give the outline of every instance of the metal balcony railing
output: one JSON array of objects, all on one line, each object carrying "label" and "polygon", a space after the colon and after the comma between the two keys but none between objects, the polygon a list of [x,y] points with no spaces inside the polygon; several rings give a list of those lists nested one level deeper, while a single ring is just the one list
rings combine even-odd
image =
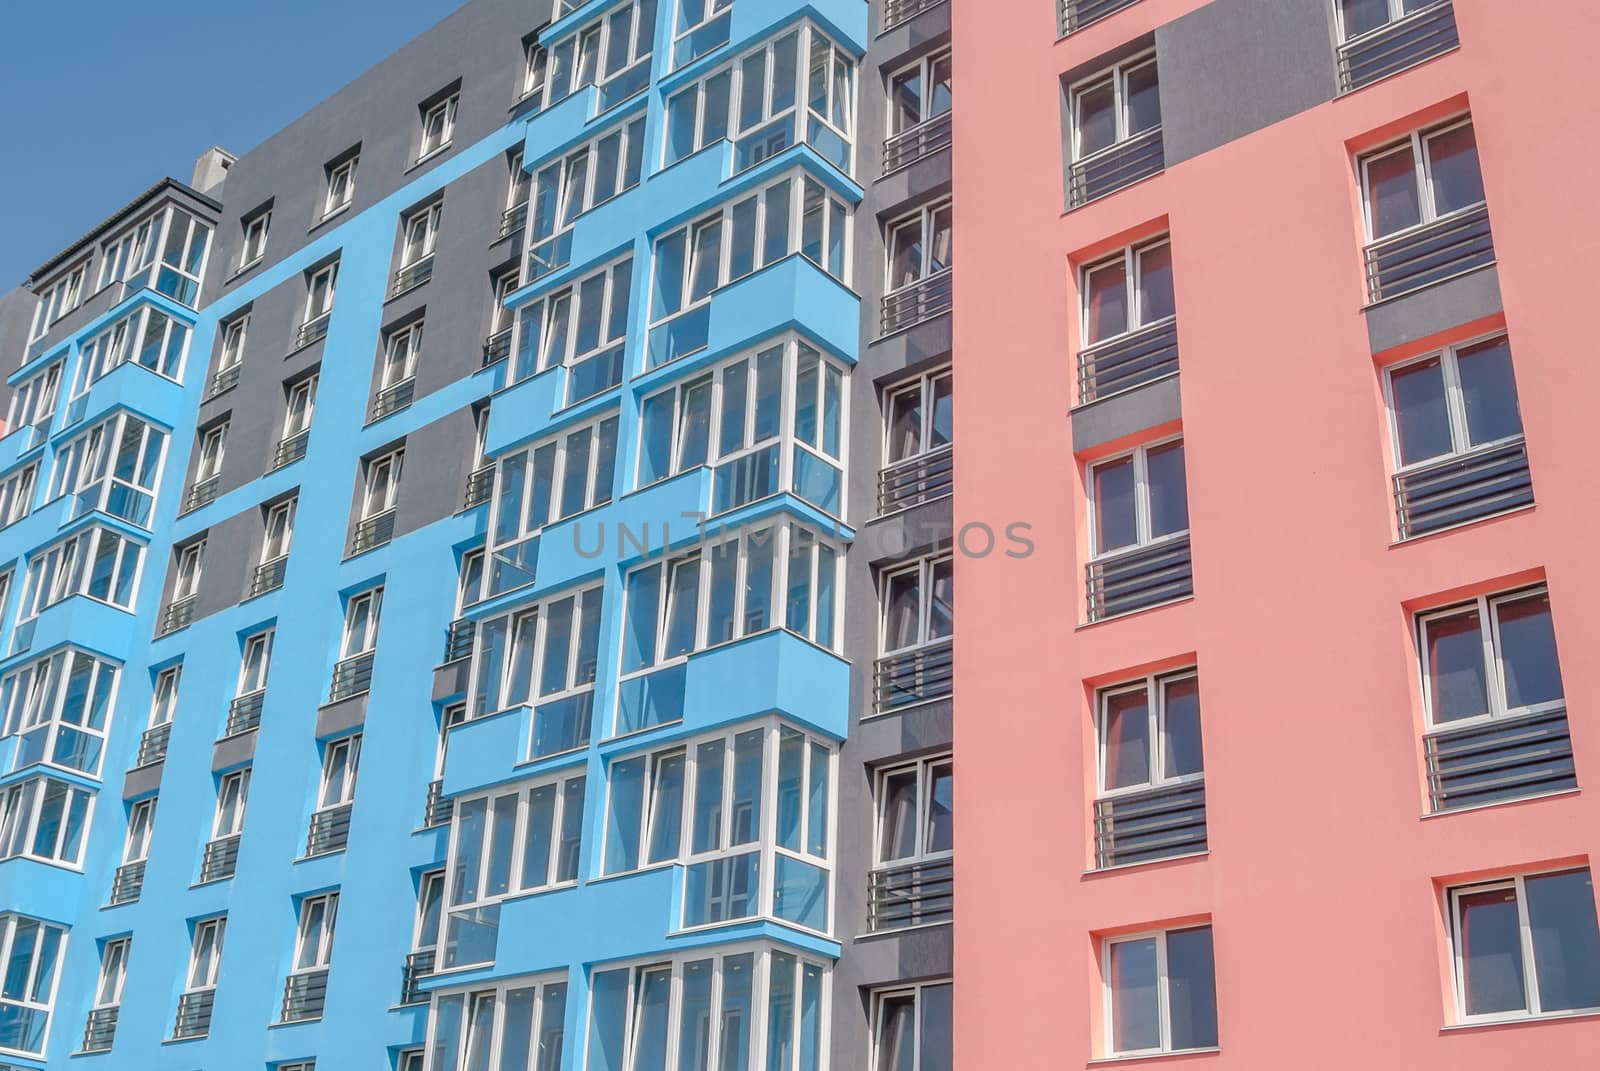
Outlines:
[{"label": "metal balcony railing", "polygon": [[904,23],[915,16],[940,4],[947,0],[887,0],[883,7],[882,32]]},{"label": "metal balcony railing", "polygon": [[375,421],[409,407],[413,402],[415,394],[415,377],[411,376],[377,392],[372,408],[370,420]]},{"label": "metal balcony railing", "polygon": [[260,689],[234,698],[230,703],[228,716],[225,725],[225,737],[232,737],[259,728],[264,703],[265,689]]},{"label": "metal balcony railing", "polygon": [[1133,388],[1179,371],[1179,355],[1175,318],[1169,318],[1083,350],[1079,356],[1079,404],[1087,404],[1109,395]]},{"label": "metal balcony railing", "polygon": [[140,897],[146,869],[146,862],[142,860],[120,866],[115,871],[108,902],[113,906],[136,901]]},{"label": "metal balcony railing", "polygon": [[305,457],[309,436],[309,428],[286,437],[280,441],[275,452],[272,466],[273,470],[279,469],[300,460]]},{"label": "metal balcony railing", "polygon": [[1451,0],[1444,1],[1408,15],[1342,44],[1337,51],[1342,92],[1349,92],[1416,65],[1460,46]]},{"label": "metal balcony railing", "polygon": [[1575,789],[1577,782],[1565,709],[1527,716],[1497,718],[1487,724],[1459,729],[1441,729],[1424,737],[1432,810],[1439,812]]},{"label": "metal balcony railing", "polygon": [[1064,35],[1074,32],[1132,5],[1137,0],[1062,0],[1059,6],[1060,33]]},{"label": "metal balcony railing", "polygon": [[183,502],[182,511],[186,513],[206,505],[215,500],[220,486],[220,475],[214,475],[206,479],[196,482],[190,489]]},{"label": "metal balcony railing", "polygon": [[323,969],[290,974],[286,980],[281,1015],[281,1022],[297,1022],[322,1018],[325,1003],[328,975],[328,969]]},{"label": "metal balcony railing", "polygon": [[499,233],[500,238],[504,238],[521,229],[525,226],[528,213],[528,203],[524,201],[505,210],[502,215]]},{"label": "metal balcony railing", "polygon": [[468,658],[473,654],[475,627],[473,620],[462,618],[454,621],[448,626],[442,664],[446,664]]},{"label": "metal balcony railing", "polygon": [[1520,440],[1451,458],[1393,476],[1393,484],[1400,539],[1416,537],[1533,504],[1534,498],[1525,442]]},{"label": "metal balcony railing", "polygon": [[877,931],[951,921],[953,914],[953,859],[946,858],[872,870],[868,880],[868,930]]},{"label": "metal balcony railing", "polygon": [[331,317],[331,311],[302,324],[297,330],[295,338],[295,349],[303,348],[323,339],[327,334]]},{"label": "metal balcony railing", "polygon": [[284,554],[258,565],[253,573],[249,594],[252,598],[282,587],[285,581],[288,554]]},{"label": "metal balcony railing", "polygon": [[482,350],[482,367],[488,367],[508,357],[511,351],[512,335],[512,329],[507,327],[486,337]]},{"label": "metal balcony railing", "polygon": [[347,803],[317,811],[313,814],[309,827],[305,855],[310,857],[342,851],[347,847],[353,804]]},{"label": "metal balcony railing", "polygon": [[433,828],[449,824],[453,817],[453,798],[444,795],[442,777],[429,783],[425,808],[425,828]]},{"label": "metal balcony railing", "polygon": [[198,597],[192,595],[170,603],[162,615],[159,634],[163,635],[185,628],[193,619]]},{"label": "metal balcony railing", "polygon": [[1078,207],[1113,193],[1164,170],[1164,149],[1161,128],[1157,127],[1129,138],[1072,164],[1069,180],[1069,206]]},{"label": "metal balcony railing", "polygon": [[887,173],[910,165],[952,145],[952,114],[947,111],[900,132],[886,139],[883,146],[883,171]]},{"label": "metal balcony railing", "polygon": [[234,388],[239,382],[241,370],[241,362],[236,363],[215,373],[209,381],[204,400],[210,400]]},{"label": "metal balcony railing", "polygon": [[214,988],[183,993],[180,997],[173,1032],[174,1039],[201,1037],[208,1034],[211,1021],[215,995]]},{"label": "metal balcony railing", "polygon": [[429,995],[421,990],[420,983],[434,973],[437,957],[437,949],[427,948],[407,955],[403,971],[400,1005],[407,1005],[426,1003]]},{"label": "metal balcony railing", "polygon": [[240,834],[235,834],[210,841],[205,847],[201,864],[199,880],[201,884],[232,878],[236,871]]},{"label": "metal balcony railing", "polygon": [[87,1016],[82,1045],[82,1052],[102,1052],[110,1050],[113,1046],[120,1010],[119,1006],[110,1006],[91,1009]]},{"label": "metal balcony railing", "polygon": [[1102,869],[1207,851],[1206,803],[1203,781],[1196,781],[1097,800],[1095,807],[1096,865]]},{"label": "metal balcony railing", "polygon": [[328,702],[336,702],[370,690],[375,651],[367,651],[337,662],[334,668]]},{"label": "metal balcony railing", "polygon": [[394,277],[389,297],[396,297],[410,290],[425,284],[431,280],[434,269],[434,255],[429,255],[396,271]]},{"label": "metal balcony railing", "polygon": [[928,645],[889,654],[877,660],[874,673],[875,711],[880,713],[931,700],[949,697],[953,691],[953,642],[946,639]]},{"label": "metal balcony railing", "polygon": [[1190,537],[1186,534],[1127,552],[1092,561],[1086,566],[1088,599],[1088,619],[1092,622],[1140,610],[1193,595]]},{"label": "metal balcony railing", "polygon": [[466,484],[463,508],[470,508],[488,502],[492,498],[494,485],[495,465],[492,463],[473,470],[469,475]]},{"label": "metal balcony railing", "polygon": [[1369,301],[1375,303],[1430,286],[1450,278],[1495,263],[1495,254],[1486,203],[1370,244],[1364,252]]},{"label": "metal balcony railing", "polygon": [[885,515],[950,495],[953,491],[953,449],[948,445],[900,461],[879,471],[878,514]]},{"label": "metal balcony railing", "polygon": [[885,295],[882,302],[880,333],[886,335],[908,328],[949,311],[953,302],[953,270],[945,270]]},{"label": "metal balcony railing", "polygon": [[393,539],[395,520],[395,509],[391,508],[361,521],[356,528],[352,540],[352,554],[358,554],[388,543]]},{"label": "metal balcony railing", "polygon": [[170,722],[146,730],[142,735],[136,758],[136,767],[144,767],[163,761],[167,753],[171,732]]}]

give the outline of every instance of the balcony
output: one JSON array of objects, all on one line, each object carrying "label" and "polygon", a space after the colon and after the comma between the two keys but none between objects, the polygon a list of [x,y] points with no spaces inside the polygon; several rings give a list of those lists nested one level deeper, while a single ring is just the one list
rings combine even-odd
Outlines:
[{"label": "balcony", "polygon": [[1341,92],[1351,92],[1458,47],[1459,39],[1451,0],[1444,0],[1342,44],[1337,51]]},{"label": "balcony", "polygon": [[881,33],[907,21],[922,12],[946,2],[946,0],[887,0],[883,8]]},{"label": "balcony", "polygon": [[389,295],[391,299],[430,282],[434,269],[434,255],[429,255],[411,264],[404,266],[395,272]]},{"label": "balcony", "polygon": [[158,635],[165,635],[187,627],[193,619],[198,598],[192,595],[170,603],[162,615]]},{"label": "balcony", "polygon": [[1437,462],[1393,476],[1393,483],[1399,535],[1403,541],[1534,504],[1534,498],[1525,442],[1521,440]]},{"label": "balcony", "polygon": [[280,441],[275,451],[270,471],[274,471],[305,458],[309,436],[309,428],[288,436]]},{"label": "balcony", "polygon": [[1094,622],[1152,607],[1191,596],[1193,592],[1190,538],[1184,535],[1090,562],[1086,567],[1089,621]]},{"label": "balcony", "polygon": [[220,485],[220,476],[214,475],[206,479],[196,482],[185,497],[181,511],[185,513],[190,512],[214,501],[217,496]]},{"label": "balcony", "polygon": [[399,1003],[403,1006],[426,1003],[429,999],[427,993],[421,990],[420,983],[434,973],[437,957],[437,949],[430,948],[410,953],[406,958],[402,980],[402,991]]},{"label": "balcony", "polygon": [[285,581],[288,555],[281,555],[257,566],[252,576],[248,597],[253,598],[282,587]]},{"label": "balcony", "polygon": [[953,859],[947,857],[873,870],[868,879],[867,918],[868,930],[874,932],[952,921],[953,913]]},{"label": "balcony", "polygon": [[452,821],[454,811],[453,798],[444,794],[442,777],[429,783],[425,807],[424,828],[435,828],[447,825]]},{"label": "balcony", "polygon": [[1203,852],[1207,850],[1206,802],[1203,781],[1162,787],[1098,800],[1095,806],[1096,866],[1102,869]]},{"label": "balcony", "polygon": [[1060,23],[1059,32],[1064,36],[1106,18],[1115,13],[1132,5],[1137,0],[1062,0],[1059,12]]},{"label": "balcony", "polygon": [[1068,194],[1070,207],[1076,208],[1109,195],[1164,170],[1164,151],[1161,128],[1157,127],[1117,143],[1073,164],[1070,172]]},{"label": "balcony", "polygon": [[1164,320],[1081,351],[1079,358],[1079,404],[1084,405],[1172,374],[1180,370],[1175,317]]},{"label": "balcony", "polygon": [[301,325],[297,330],[295,337],[294,349],[299,350],[323,339],[328,332],[331,312],[322,315]]},{"label": "balcony", "polygon": [[953,642],[946,639],[928,645],[889,654],[877,660],[874,673],[874,694],[875,712],[881,714],[919,703],[950,697],[953,691]]},{"label": "balcony", "polygon": [[174,1039],[181,1039],[203,1037],[208,1034],[211,1021],[215,995],[214,988],[184,993],[180,996],[173,1033]]},{"label": "balcony", "polygon": [[329,971],[325,968],[292,974],[286,979],[280,1021],[287,1023],[313,1020],[322,1018],[325,1003],[328,975]]},{"label": "balcony", "polygon": [[888,335],[906,329],[950,311],[953,303],[953,270],[947,269],[885,295],[882,302],[880,335]]},{"label": "balcony", "polygon": [[353,804],[348,803],[317,811],[313,815],[309,827],[305,853],[307,858],[343,851],[347,847]]},{"label": "balcony", "polygon": [[471,657],[474,645],[475,623],[469,619],[462,618],[454,621],[448,626],[444,654],[441,664],[447,664]]},{"label": "balcony", "polygon": [[409,407],[413,403],[415,392],[415,378],[414,375],[381,390],[375,395],[369,422],[378,420]]},{"label": "balcony", "polygon": [[392,508],[361,521],[356,528],[352,538],[351,555],[359,554],[386,544],[393,540],[396,510]]},{"label": "balcony", "polygon": [[945,112],[887,138],[883,146],[883,172],[887,173],[909,166],[952,145],[952,117],[950,112]]},{"label": "balcony", "polygon": [[120,1010],[119,1006],[92,1008],[87,1017],[81,1049],[84,1053],[109,1051],[113,1046]]},{"label": "balcony", "polygon": [[512,337],[512,329],[508,327],[490,335],[484,340],[482,351],[482,366],[486,368],[508,357],[511,351]]},{"label": "balcony", "polygon": [[171,732],[171,722],[148,729],[142,734],[136,758],[136,767],[144,767],[163,761],[167,753]]},{"label": "balcony", "polygon": [[236,871],[240,839],[240,833],[211,840],[205,847],[202,860],[198,885],[232,878]]},{"label": "balcony", "polygon": [[1371,244],[1364,251],[1369,302],[1373,304],[1433,285],[1455,276],[1494,264],[1495,256],[1487,205],[1480,205]]},{"label": "balcony", "polygon": [[264,688],[236,697],[231,701],[225,727],[225,737],[231,737],[257,729],[260,724],[265,694]]},{"label": "balcony", "polygon": [[208,383],[203,400],[208,401],[217,397],[236,387],[239,381],[241,365],[238,361],[234,364],[215,373]]},{"label": "balcony", "polygon": [[878,514],[883,516],[953,494],[953,449],[947,446],[906,459],[879,471]]},{"label": "balcony", "polygon": [[1485,725],[1435,731],[1425,738],[1430,802],[1435,813],[1572,790],[1578,788],[1565,708],[1538,714],[1498,718]]},{"label": "balcony", "polygon": [[328,703],[337,702],[370,690],[375,651],[368,651],[345,659],[335,664]]},{"label": "balcony", "polygon": [[111,906],[137,901],[141,894],[146,868],[146,862],[142,860],[118,867],[115,872],[108,901]]},{"label": "balcony", "polygon": [[495,465],[491,463],[473,470],[468,476],[464,498],[463,509],[470,508],[489,502],[493,494],[495,470]]},{"label": "balcony", "polygon": [[499,232],[499,237],[503,239],[520,230],[525,226],[528,212],[528,203],[524,201],[505,210],[502,214]]}]

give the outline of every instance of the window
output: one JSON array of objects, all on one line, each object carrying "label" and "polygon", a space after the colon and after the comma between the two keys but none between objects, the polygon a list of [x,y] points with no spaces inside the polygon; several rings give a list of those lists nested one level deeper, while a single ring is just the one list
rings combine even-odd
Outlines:
[{"label": "window", "polygon": [[330,164],[325,168],[327,187],[323,213],[324,217],[330,216],[346,208],[353,202],[354,185],[359,155],[352,155],[347,159]]},{"label": "window", "polygon": [[1150,678],[1131,686],[1100,691],[1098,718],[1100,792],[1102,796],[1171,785],[1203,779],[1203,756],[1198,678],[1193,670]]},{"label": "window", "polygon": [[77,307],[83,296],[83,286],[90,261],[86,259],[65,273],[54,283],[39,293],[30,341],[37,340],[45,334],[50,326]]},{"label": "window", "polygon": [[519,381],[535,374],[535,357],[539,373],[558,367],[566,368],[565,404],[572,405],[617,387],[622,381],[629,318],[633,261],[631,256],[595,272],[568,286],[519,308],[517,318],[517,336],[513,347],[517,357],[512,379]]},{"label": "window", "polygon": [[126,978],[127,963],[131,949],[131,938],[124,937],[105,941],[102,946],[99,979],[96,987],[93,1008],[111,1008],[120,1006]]},{"label": "window", "polygon": [[[663,1071],[765,1068],[769,1071],[817,1071],[825,1059],[822,1048],[828,1018],[830,969],[822,960],[763,945],[683,955],[679,958],[593,971],[589,1014],[587,1071],[654,1068]],[[758,993],[766,997],[765,1015],[756,1016]]]},{"label": "window", "polygon": [[459,101],[459,94],[452,94],[447,98],[422,109],[421,134],[418,157],[419,161],[449,146],[452,140]]},{"label": "window", "polygon": [[520,286],[520,273],[516,267],[511,267],[494,275],[491,280],[491,298],[490,339],[505,335],[504,349],[488,359],[493,360],[503,357],[509,352],[510,335],[515,315],[508,305],[509,298]]},{"label": "window", "polygon": [[912,763],[881,769],[875,775],[877,816],[875,866],[893,867],[949,857],[953,849],[953,762],[949,754],[922,759]]},{"label": "window", "polygon": [[245,218],[241,221],[243,236],[239,268],[239,272],[261,261],[264,257],[272,213],[270,207]]},{"label": "window", "polygon": [[[480,989],[437,994],[431,1016],[432,1032],[429,1047],[435,1067],[472,1069],[493,1067],[519,1071],[559,1071],[563,1066],[568,989],[565,978],[512,979]],[[420,1055],[415,1071],[421,1071]]]},{"label": "window", "polygon": [[422,1048],[400,1052],[397,1059],[396,1071],[424,1071],[425,1066],[426,1052]]},{"label": "window", "polygon": [[133,363],[171,380],[181,380],[190,336],[190,327],[156,307],[146,305],[128,314],[94,336],[84,346],[72,394],[74,400],[82,397],[97,382],[123,363]]},{"label": "window", "polygon": [[639,93],[648,85],[657,14],[657,0],[634,0],[611,11],[551,45],[547,65],[545,108],[549,107],[588,86],[599,84],[599,110],[604,111]]},{"label": "window", "polygon": [[[953,431],[953,373],[947,369],[924,374],[911,381],[886,389],[882,408],[885,415],[884,467],[889,468],[951,447]],[[933,497],[934,487],[923,487],[920,497],[913,488],[911,504]],[[893,497],[897,500],[905,495],[904,491],[895,491]],[[949,491],[947,476],[942,491]]]},{"label": "window", "polygon": [[919,210],[916,214],[891,224],[888,231],[888,271],[887,290],[893,291],[912,286],[950,269],[952,265],[953,208],[948,200]]},{"label": "window", "polygon": [[1218,1039],[1212,931],[1210,925],[1105,941],[1103,970],[1109,1056],[1124,1056],[1216,1048]]},{"label": "window", "polygon": [[375,650],[384,592],[383,587],[378,587],[351,597],[347,605],[341,650],[341,659],[349,658]]},{"label": "window", "polygon": [[1183,441],[1178,439],[1140,447],[1131,453],[1093,465],[1089,470],[1092,553],[1097,556],[1146,545],[1187,532],[1189,526]]},{"label": "window", "polygon": [[1431,726],[1452,727],[1561,709],[1564,705],[1564,693],[1548,593],[1543,587],[1494,596],[1481,596],[1467,604],[1421,616],[1419,620],[1423,668],[1424,696]]},{"label": "window", "polygon": [[331,961],[331,950],[339,901],[339,892],[305,898],[301,903],[292,974],[326,969]]},{"label": "window", "polygon": [[871,1071],[949,1071],[953,1066],[953,983],[949,980],[932,982],[875,991],[872,995],[872,1038],[873,1052]]},{"label": "window", "polygon": [[1600,1010],[1600,930],[1597,926],[1594,882],[1587,868],[1561,872],[1516,876],[1500,881],[1449,889],[1458,1014],[1462,1022],[1539,1017]]},{"label": "window", "polygon": [[76,868],[81,860],[95,795],[88,789],[49,777],[36,777],[0,787],[0,858],[31,858],[48,864]]},{"label": "window", "polygon": [[728,42],[730,33],[730,14],[734,0],[678,0],[678,15],[674,29],[673,52],[673,67],[680,67]]},{"label": "window", "polygon": [[520,189],[523,202],[529,203],[529,242],[526,276],[530,283],[570,263],[574,225],[578,217],[640,184],[646,120],[641,114],[561,157],[538,166],[532,175],[522,171],[511,189],[514,197]]},{"label": "window", "polygon": [[[532,187],[532,176],[525,166],[524,151],[519,147],[509,156],[509,173],[507,199],[503,216],[502,235],[507,234],[524,224]],[[514,218],[520,214],[521,220]]]},{"label": "window", "polygon": [[202,571],[205,546],[204,539],[180,548],[176,553],[177,563],[172,594],[171,603],[178,603],[196,597]]},{"label": "window", "polygon": [[26,426],[35,427],[47,427],[54,413],[64,362],[58,361],[16,386],[12,396],[7,427],[13,430]]},{"label": "window", "polygon": [[0,481],[0,528],[15,523],[28,515],[31,511],[39,462],[34,462],[12,472]]},{"label": "window", "polygon": [[251,315],[246,313],[228,320],[222,327],[222,345],[218,361],[218,371],[221,372],[237,366],[241,363]]},{"label": "window", "polygon": [[223,775],[219,783],[217,805],[213,828],[213,841],[241,835],[244,820],[251,775],[250,767]]},{"label": "window", "polygon": [[385,351],[380,376],[380,391],[388,390],[414,378],[423,335],[424,322],[419,319],[410,324],[390,331],[385,340]]},{"label": "window", "polygon": [[493,962],[499,919],[499,901],[507,896],[572,884],[578,879],[586,779],[581,775],[456,800],[452,829],[445,934],[441,955],[444,969]]},{"label": "window", "polygon": [[1070,92],[1073,121],[1073,159],[1078,162],[1161,127],[1161,119],[1158,75],[1155,55],[1147,55],[1124,62],[1073,87]]},{"label": "window", "polygon": [[619,417],[613,414],[506,456],[499,461],[490,545],[496,556],[491,565],[489,593],[496,594],[532,579],[511,569],[518,556],[499,551],[523,543],[549,525],[612,501],[614,488]]},{"label": "window", "polygon": [[1339,17],[1340,40],[1346,41],[1382,28],[1411,14],[1434,5],[1439,0],[1336,0],[1335,6]]},{"label": "window", "polygon": [[486,554],[483,547],[463,554],[459,568],[457,605],[456,609],[457,617],[462,616],[465,610],[482,599],[483,586],[482,581]]},{"label": "window", "polygon": [[189,970],[187,978],[186,991],[191,992],[215,988],[219,976],[220,960],[227,920],[225,916],[197,922],[194,926]]},{"label": "window", "polygon": [[395,508],[397,504],[398,490],[404,453],[403,449],[364,462],[364,486],[362,494],[360,518],[365,521]]},{"label": "window", "polygon": [[953,635],[953,559],[947,556],[923,560],[908,567],[887,572],[883,575],[882,586],[884,612],[881,650],[886,654],[920,646],[948,641]]},{"label": "window", "polygon": [[1080,286],[1083,304],[1081,320],[1083,346],[1094,346],[1104,341],[1160,322],[1175,315],[1171,247],[1170,240],[1164,236],[1153,241],[1129,247],[1113,256],[1082,268]]},{"label": "window", "polygon": [[436,201],[431,205],[418,210],[405,217],[402,222],[402,242],[400,264],[402,268],[415,264],[433,254],[436,245],[442,213],[442,201]]},{"label": "window", "polygon": [[174,207],[166,213],[160,266],[156,276],[155,289],[190,307],[195,307],[206,260],[211,229],[209,225]]},{"label": "window", "polygon": [[98,777],[119,675],[118,666],[79,649],[64,649],[25,664],[0,680],[0,703],[4,708],[4,736],[18,736],[10,769],[17,770],[42,762]]},{"label": "window", "polygon": [[949,49],[928,56],[890,76],[888,89],[889,105],[888,133],[892,137],[950,112],[952,107],[952,59]]},{"label": "window", "polygon": [[19,915],[0,915],[0,961],[7,965],[0,996],[0,1050],[42,1057],[45,1047],[67,934],[66,927]]},{"label": "window", "polygon": [[202,431],[194,484],[199,485],[220,476],[229,424],[225,422]]},{"label": "window", "polygon": [[269,507],[266,514],[260,564],[267,564],[280,560],[288,555],[292,541],[294,522],[297,510],[298,498],[292,498]]},{"label": "window", "polygon": [[1472,119],[1468,117],[1415,133],[1401,141],[1360,157],[1360,165],[1369,240],[1376,241],[1484,204],[1485,197]]},{"label": "window", "polygon": [[330,315],[334,302],[339,263],[335,262],[314,271],[309,278],[306,304],[303,322],[308,324]]},{"label": "window", "polygon": [[283,439],[286,441],[309,431],[314,413],[315,399],[319,376],[314,375],[286,387],[286,403]]},{"label": "window", "polygon": [[245,696],[264,691],[266,687],[275,637],[275,629],[267,629],[251,635],[245,639],[242,652],[240,672],[236,688],[236,696]]},{"label": "window", "polygon": [[140,862],[148,858],[157,801],[153,798],[136,802],[130,809],[123,857],[121,862],[125,865]]},{"label": "window", "polygon": [[156,243],[152,243],[152,234],[158,235],[164,223],[164,213],[158,213],[129,228],[103,245],[99,288],[103,289],[111,284],[134,276],[153,262]]},{"label": "window", "polygon": [[518,102],[544,96],[548,65],[548,52],[537,40],[537,33],[524,40],[524,60],[519,87]]},{"label": "window", "polygon": [[1523,433],[1509,343],[1505,335],[1482,341],[1448,347],[1444,351],[1386,369],[1385,378],[1397,469],[1402,471],[1440,458],[1466,454],[1484,447],[1520,439]]},{"label": "window", "polygon": [[442,868],[425,872],[420,877],[418,891],[417,914],[412,945],[414,950],[430,950],[435,948],[439,941],[446,870]]},{"label": "window", "polygon": [[158,671],[153,688],[149,724],[152,728],[170,724],[174,716],[183,666],[181,662]]},{"label": "window", "polygon": [[70,597],[81,595],[127,610],[132,610],[145,549],[142,544],[108,528],[93,525],[29,558],[18,609],[18,625],[29,622],[45,609]]},{"label": "window", "polygon": [[51,499],[70,494],[76,497],[71,513],[74,519],[99,510],[142,527],[149,527],[167,435],[149,423],[123,411],[70,441],[58,453]]}]

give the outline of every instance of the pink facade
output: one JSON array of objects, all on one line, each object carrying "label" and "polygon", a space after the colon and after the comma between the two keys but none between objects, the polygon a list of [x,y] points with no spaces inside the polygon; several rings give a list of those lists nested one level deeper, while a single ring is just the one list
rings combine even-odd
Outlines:
[{"label": "pink facade", "polygon": [[[956,524],[1032,524],[1032,556],[957,556],[963,622],[957,649],[957,1068],[1067,1068],[1110,1057],[1102,958],[1105,938],[1209,922],[1214,935],[1218,1045],[1157,1060],[1233,1069],[1582,1067],[1600,1060],[1600,1017],[1588,1013],[1464,1021],[1447,889],[1484,878],[1593,866],[1600,850],[1600,571],[1594,564],[1600,498],[1594,445],[1600,366],[1589,353],[1593,307],[1586,285],[1600,234],[1591,6],[1574,0],[1455,0],[1461,48],[1223,141],[1136,184],[1063,213],[1063,79],[1151,33],[1164,64],[1168,27],[1209,6],[1202,0],[1142,0],[1060,40],[1050,4],[956,2],[953,21],[961,95],[956,113],[955,194],[962,244],[955,329],[961,364]],[[1431,813],[1416,613],[1533,583],[1548,585],[1578,789],[1449,813]],[[1504,309],[1467,309],[1446,327],[1418,314],[1425,336],[1374,351],[1363,266],[1363,197],[1354,159],[1363,151],[1469,111],[1475,128]],[[1398,539],[1384,367],[1503,329],[1509,336],[1536,505],[1418,538]],[[1202,697],[1208,851],[1142,865],[1096,868],[1096,690],[1166,669],[1196,666]],[[1171,233],[1182,416],[1074,451],[1081,266],[1141,238]],[[1182,431],[1194,596],[1087,625],[1088,464]],[[1187,87],[1162,81],[1165,112]]]}]

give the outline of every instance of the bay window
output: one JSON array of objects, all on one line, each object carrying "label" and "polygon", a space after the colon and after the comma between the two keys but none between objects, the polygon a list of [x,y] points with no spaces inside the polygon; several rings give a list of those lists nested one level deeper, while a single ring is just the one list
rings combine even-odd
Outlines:
[{"label": "bay window", "polygon": [[84,651],[68,648],[31,662],[0,679],[0,701],[5,718],[3,735],[19,737],[12,763],[14,770],[37,764],[50,764],[98,777],[118,679],[118,666]]},{"label": "bay window", "polygon": [[1216,991],[1212,929],[1208,925],[1103,941],[1102,949],[1107,1048],[1106,1056],[1118,1057],[1211,1049],[1218,1045]]},{"label": "bay window", "polygon": [[516,355],[513,382],[560,366],[566,369],[564,400],[568,406],[616,388],[622,382],[630,306],[633,262],[631,255],[518,309],[513,347]]},{"label": "bay window", "polygon": [[69,597],[82,595],[125,610],[132,610],[145,550],[142,544],[112,529],[96,525],[81,529],[78,533],[39,552],[29,560],[18,609],[18,626],[31,622],[43,610]]},{"label": "bay window", "polygon": [[1595,889],[1591,871],[1586,869],[1514,876],[1503,880],[1448,889],[1458,1017],[1462,1023],[1536,1018],[1600,1010],[1600,928],[1596,922]]},{"label": "bay window", "polygon": [[94,803],[94,793],[83,787],[49,777],[36,777],[0,787],[0,859],[25,857],[49,864],[77,869],[81,861]]},{"label": "bay window", "polygon": [[102,289],[135,274],[147,266],[153,258],[154,246],[151,240],[153,233],[158,235],[164,218],[158,213],[128,228],[103,245],[98,288]]},{"label": "bay window", "polygon": [[51,499],[69,494],[76,496],[71,515],[75,519],[97,509],[145,528],[149,525],[167,437],[167,433],[125,411],[101,423],[68,443],[59,453]]},{"label": "bay window", "polygon": [[0,1051],[42,1057],[49,1030],[67,933],[67,927],[16,914],[0,915],[0,962],[7,964],[4,978],[0,985]]},{"label": "bay window", "polygon": [[459,94],[451,94],[447,98],[421,108],[421,128],[418,160],[423,159],[449,146],[452,141],[459,101]]},{"label": "bay window", "polygon": [[632,0],[550,45],[546,67],[544,108],[548,108],[587,86],[599,84],[599,107],[602,112],[644,90],[649,82],[657,13],[657,0]]},{"label": "bay window", "polygon": [[561,1071],[564,1066],[568,984],[562,975],[539,978],[514,978],[468,990],[439,993],[434,1000],[428,1049],[432,1068],[467,1071],[494,1068],[504,1071]]},{"label": "bay window", "polygon": [[727,43],[730,37],[732,0],[678,0],[673,39],[673,67],[678,68]]},{"label": "bay window", "polygon": [[56,361],[16,386],[12,395],[7,424],[8,429],[16,430],[26,426],[47,429],[54,414],[65,361]]},{"label": "bay window", "polygon": [[641,115],[619,125],[561,157],[537,166],[531,177],[521,169],[516,188],[521,187],[521,200],[529,205],[527,281],[532,282],[570,263],[573,229],[578,217],[640,184],[645,138],[645,118]]},{"label": "bay window", "polygon": [[889,112],[888,135],[893,137],[939,117],[949,114],[952,108],[952,56],[948,49],[925,57],[889,77]]},{"label": "bay window", "polygon": [[81,398],[95,383],[125,362],[134,363],[169,380],[181,380],[191,332],[188,325],[153,306],[144,306],[119,319],[84,343],[72,394],[74,400]]}]

